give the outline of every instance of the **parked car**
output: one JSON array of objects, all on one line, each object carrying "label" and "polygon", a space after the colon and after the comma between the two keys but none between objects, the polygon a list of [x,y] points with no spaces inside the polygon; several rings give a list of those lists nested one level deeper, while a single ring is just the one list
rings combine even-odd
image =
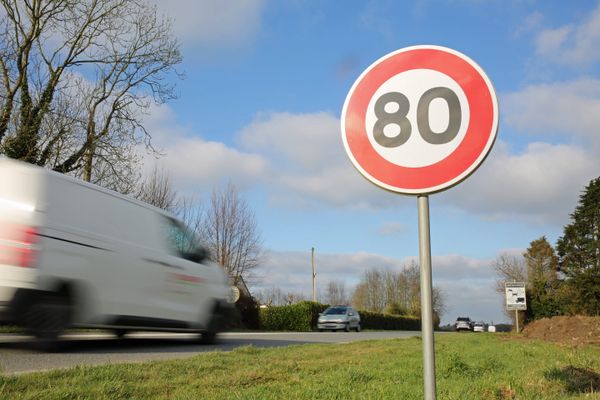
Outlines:
[{"label": "parked car", "polygon": [[167,212],[118,193],[45,169],[0,157],[0,321],[19,325],[46,341],[53,341],[68,327],[78,327],[111,329],[120,336],[131,330],[150,330],[199,332],[203,341],[212,342],[232,306],[227,301],[230,290],[228,279],[221,268],[208,259],[207,252],[183,223]]},{"label": "parked car", "polygon": [[458,331],[472,331],[473,329],[473,321],[468,317],[458,317],[455,323],[455,330]]},{"label": "parked car", "polygon": [[488,332],[496,332],[496,326],[494,325],[489,325],[488,328]]},{"label": "parked car", "polygon": [[334,306],[327,308],[324,312],[319,314],[317,327],[321,332],[325,330],[343,330],[347,332],[354,329],[358,333],[360,330],[360,317],[359,313],[349,306],[339,305],[341,306]]},{"label": "parked car", "polygon": [[473,332],[484,332],[486,331],[486,327],[484,323],[482,322],[475,322],[473,325]]}]

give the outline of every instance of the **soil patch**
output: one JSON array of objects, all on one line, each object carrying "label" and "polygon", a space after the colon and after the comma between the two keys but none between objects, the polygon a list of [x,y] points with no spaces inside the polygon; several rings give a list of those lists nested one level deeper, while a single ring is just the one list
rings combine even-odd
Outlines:
[{"label": "soil patch", "polygon": [[600,346],[600,317],[572,316],[556,316],[558,317],[540,319],[526,325],[522,332],[523,337],[548,341],[570,345],[596,345]]}]

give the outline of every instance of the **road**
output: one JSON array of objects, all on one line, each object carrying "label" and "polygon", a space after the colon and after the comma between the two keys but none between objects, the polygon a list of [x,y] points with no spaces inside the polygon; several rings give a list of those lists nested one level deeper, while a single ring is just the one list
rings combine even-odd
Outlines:
[{"label": "road", "polygon": [[122,339],[117,339],[114,335],[106,333],[81,333],[66,335],[62,343],[60,352],[49,353],[36,350],[33,338],[21,335],[0,335],[0,372],[4,374],[16,374],[65,368],[81,365],[99,365],[130,362],[140,362],[152,360],[163,360],[192,357],[200,353],[211,351],[229,351],[241,346],[274,347],[310,343],[343,343],[362,340],[404,338],[420,335],[420,332],[400,331],[354,332],[264,333],[222,333],[218,344],[210,345],[197,344],[192,339],[192,334],[133,333]]}]

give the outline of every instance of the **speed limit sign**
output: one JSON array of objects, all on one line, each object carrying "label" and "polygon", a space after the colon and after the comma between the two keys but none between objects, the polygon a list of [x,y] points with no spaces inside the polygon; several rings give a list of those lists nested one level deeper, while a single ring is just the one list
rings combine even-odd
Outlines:
[{"label": "speed limit sign", "polygon": [[382,57],[366,69],[355,82],[348,94],[344,104],[341,118],[342,136],[346,151],[355,167],[369,180],[379,186],[398,193],[418,195],[442,191],[464,180],[480,165],[489,152],[495,140],[498,126],[498,103],[492,84],[482,69],[468,57],[454,50],[437,46],[415,46],[398,50]]}]

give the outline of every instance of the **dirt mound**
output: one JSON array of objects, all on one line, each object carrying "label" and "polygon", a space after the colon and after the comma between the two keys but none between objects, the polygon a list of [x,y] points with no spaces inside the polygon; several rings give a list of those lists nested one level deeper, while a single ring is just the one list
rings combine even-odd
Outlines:
[{"label": "dirt mound", "polygon": [[596,345],[600,345],[600,317],[572,316],[557,316],[559,317],[547,318],[538,320],[526,325],[522,333],[524,337],[549,341],[571,345],[586,345],[591,344]]}]

